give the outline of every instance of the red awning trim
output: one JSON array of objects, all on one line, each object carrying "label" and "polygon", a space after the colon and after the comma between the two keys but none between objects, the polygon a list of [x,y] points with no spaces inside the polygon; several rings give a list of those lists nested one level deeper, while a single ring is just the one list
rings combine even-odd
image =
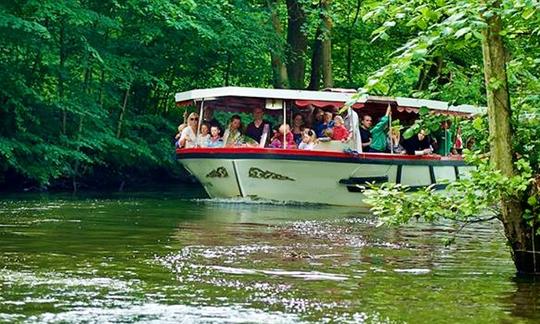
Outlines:
[{"label": "red awning trim", "polygon": [[[343,107],[345,103],[344,102],[328,101],[305,100],[304,100],[295,100],[295,105],[299,108],[307,108],[308,106],[312,106],[318,108],[341,108]],[[352,107],[357,109],[360,108],[364,107],[364,103],[355,103]]]},{"label": "red awning trim", "polygon": [[398,112],[417,113],[416,114],[420,111],[418,110],[420,109],[411,107],[398,106],[397,109]]}]

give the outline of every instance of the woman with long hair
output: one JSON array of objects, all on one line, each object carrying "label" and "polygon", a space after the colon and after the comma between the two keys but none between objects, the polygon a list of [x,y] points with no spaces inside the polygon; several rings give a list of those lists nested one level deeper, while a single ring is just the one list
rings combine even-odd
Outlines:
[{"label": "woman with long hair", "polygon": [[293,123],[292,131],[294,138],[295,144],[299,145],[302,140],[302,137],[305,126],[304,116],[300,113],[295,113],[293,116]]},{"label": "woman with long hair", "polygon": [[188,117],[187,122],[187,126],[182,131],[180,138],[178,142],[180,148],[191,148],[196,146],[197,138],[196,133],[197,135],[197,130],[199,117],[197,113],[193,112]]}]

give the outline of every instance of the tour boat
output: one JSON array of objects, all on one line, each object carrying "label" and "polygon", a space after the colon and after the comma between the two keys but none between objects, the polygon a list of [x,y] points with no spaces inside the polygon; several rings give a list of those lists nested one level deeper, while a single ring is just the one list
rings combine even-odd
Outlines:
[{"label": "tour boat", "polygon": [[[244,198],[276,201],[354,206],[363,206],[363,191],[368,183],[379,184],[389,182],[402,184],[414,189],[432,185],[438,188],[461,177],[466,176],[471,167],[465,164],[461,156],[415,155],[404,155],[385,153],[363,153],[358,132],[354,131],[350,142],[333,141],[321,142],[312,150],[257,147],[250,146],[240,147],[206,148],[200,147],[177,149],[176,156],[186,170],[198,180],[211,198]],[[353,90],[331,89],[327,91],[315,91],[229,87],[185,91],[175,95],[177,106],[194,106],[199,113],[201,121],[205,110],[249,113],[255,107],[265,107],[269,114],[277,114],[290,125],[291,111],[304,111],[315,108],[336,110],[341,109],[349,118],[348,126],[354,130],[360,129],[357,115],[369,114],[375,118],[383,115],[388,105],[392,107],[394,119],[414,121],[420,108],[426,107],[434,113],[449,115],[470,116],[484,112],[480,108],[468,105],[452,106],[446,102],[396,97],[357,96]]]}]

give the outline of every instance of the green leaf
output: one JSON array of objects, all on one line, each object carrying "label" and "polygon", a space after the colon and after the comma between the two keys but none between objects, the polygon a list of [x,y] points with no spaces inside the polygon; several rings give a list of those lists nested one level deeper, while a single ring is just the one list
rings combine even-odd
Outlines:
[{"label": "green leaf", "polygon": [[459,38],[468,33],[472,30],[471,29],[470,27],[464,27],[460,29],[453,35],[457,38]]},{"label": "green leaf", "polygon": [[536,8],[532,7],[527,7],[522,13],[521,17],[527,20],[532,17],[535,13],[536,12]]}]

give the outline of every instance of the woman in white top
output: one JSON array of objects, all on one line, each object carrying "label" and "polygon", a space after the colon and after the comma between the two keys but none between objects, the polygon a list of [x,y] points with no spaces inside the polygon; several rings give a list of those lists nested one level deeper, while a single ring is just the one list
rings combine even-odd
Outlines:
[{"label": "woman in white top", "polygon": [[191,113],[188,117],[188,121],[187,126],[182,131],[179,141],[179,148],[192,148],[196,146],[196,137],[198,122],[199,117],[197,113]]}]

